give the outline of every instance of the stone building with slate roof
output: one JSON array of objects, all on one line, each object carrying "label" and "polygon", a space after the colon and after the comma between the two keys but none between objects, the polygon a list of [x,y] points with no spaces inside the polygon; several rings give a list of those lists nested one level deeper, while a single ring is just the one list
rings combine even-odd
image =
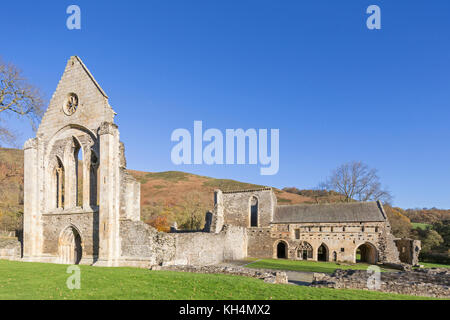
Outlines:
[{"label": "stone building with slate roof", "polygon": [[381,202],[366,202],[322,204],[277,205],[276,196],[270,188],[265,189],[224,192],[217,190],[215,194],[215,203],[214,216],[212,228],[219,231],[222,225],[235,225],[247,228],[248,242],[247,252],[249,257],[270,258],[283,258],[297,260],[349,262],[353,263],[360,261],[371,263],[399,263],[399,252],[387,217]]}]

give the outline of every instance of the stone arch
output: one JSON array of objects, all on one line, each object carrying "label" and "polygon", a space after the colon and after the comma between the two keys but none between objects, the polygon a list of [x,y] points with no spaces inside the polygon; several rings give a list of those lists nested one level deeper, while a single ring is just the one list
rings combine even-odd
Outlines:
[{"label": "stone arch", "polygon": [[318,247],[317,252],[317,260],[320,261],[329,261],[329,250],[328,246],[324,243],[323,243]]},{"label": "stone arch", "polygon": [[297,259],[304,260],[312,259],[313,257],[313,249],[310,243],[304,241],[300,243],[300,245],[296,248],[297,258]]},{"label": "stone arch", "polygon": [[274,257],[278,259],[288,259],[289,257],[289,253],[288,255],[289,250],[289,246],[287,242],[283,240],[279,240],[274,243]]},{"label": "stone arch", "polygon": [[60,235],[58,241],[58,254],[59,262],[63,264],[79,264],[81,261],[83,252],[82,239],[81,234],[78,229],[74,225],[70,225],[63,230]]},{"label": "stone arch", "polygon": [[355,252],[355,261],[358,262],[363,262],[371,264],[376,264],[378,260],[378,251],[376,248],[376,246],[369,242],[366,242],[356,247]]},{"label": "stone arch", "polygon": [[[79,125],[72,124],[64,127],[57,131],[49,141],[47,145],[43,163],[49,163],[55,154],[60,156],[64,165],[66,175],[65,180],[66,186],[65,190],[66,194],[65,209],[80,207],[88,211],[91,204],[96,205],[98,200],[90,202],[93,197],[97,198],[98,192],[91,196],[91,191],[98,188],[96,182],[94,188],[90,188],[90,182],[97,179],[98,174],[99,152],[99,141],[95,133],[88,129]],[[91,154],[94,153],[97,164],[96,170],[91,170]],[[83,159],[78,163],[74,158],[78,158],[73,154],[77,151]],[[49,195],[52,193],[45,182],[44,187],[45,193]],[[51,178],[51,172],[46,165],[46,176]],[[45,206],[50,210],[54,209],[52,203]],[[44,178],[44,181],[48,181],[48,178]],[[95,173],[95,177],[90,177]]]},{"label": "stone arch", "polygon": [[259,225],[259,200],[257,196],[253,195],[249,200],[249,209],[250,223],[250,227],[258,227]]}]

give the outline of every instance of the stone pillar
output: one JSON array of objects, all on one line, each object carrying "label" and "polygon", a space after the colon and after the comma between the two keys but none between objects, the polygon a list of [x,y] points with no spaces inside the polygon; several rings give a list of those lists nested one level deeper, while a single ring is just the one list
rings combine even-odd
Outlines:
[{"label": "stone pillar", "polygon": [[23,253],[25,259],[30,260],[42,254],[42,228],[41,213],[39,209],[39,190],[38,185],[39,181],[38,176],[38,141],[36,137],[27,141],[24,146],[24,233]]},{"label": "stone pillar", "polygon": [[216,233],[218,233],[222,231],[224,223],[224,213],[223,198],[223,194],[221,190],[215,190],[214,193],[214,198],[215,206],[213,212],[213,216],[211,228],[211,232]]},{"label": "stone pillar", "polygon": [[100,145],[100,180],[99,178],[100,188],[99,219],[99,258],[98,265],[115,266],[120,253],[119,224],[119,195],[120,187],[119,164],[119,134],[116,124],[104,122],[100,127],[99,133]]}]

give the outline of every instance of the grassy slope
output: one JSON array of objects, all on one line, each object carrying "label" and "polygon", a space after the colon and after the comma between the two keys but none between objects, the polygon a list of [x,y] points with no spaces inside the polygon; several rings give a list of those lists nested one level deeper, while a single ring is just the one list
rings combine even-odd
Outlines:
[{"label": "grassy slope", "polygon": [[[333,273],[337,269],[341,269],[345,270],[349,269],[358,270],[366,270],[370,266],[369,264],[361,263],[350,265],[339,264],[331,262],[300,261],[269,259],[263,259],[253,262],[247,265],[248,268],[260,268],[267,269],[286,270],[295,271],[312,272]],[[382,268],[381,269],[382,272],[393,271],[388,269]]]},{"label": "grassy slope", "polygon": [[[186,195],[190,193],[196,193],[204,206],[208,208],[213,208],[213,191],[219,188],[225,191],[229,190],[259,188],[263,186],[226,179],[218,179],[176,171],[155,173],[130,170],[128,171],[141,182],[141,207],[143,212],[156,205],[171,206],[179,205],[184,200]],[[5,193],[0,196],[0,206],[9,206],[20,207],[19,202],[22,184],[20,179],[15,177],[7,180],[8,188],[5,188]],[[279,204],[315,203],[314,199],[307,197],[294,194],[275,189]],[[23,171],[23,151],[16,149],[8,149],[0,148],[0,162],[19,164]]]},{"label": "grassy slope", "polygon": [[70,275],[66,273],[67,266],[61,265],[0,261],[0,299],[134,299],[169,299],[173,300],[184,299],[226,300],[231,299],[246,299],[250,300],[261,299],[300,299],[304,300],[335,299],[341,300],[346,299],[424,299],[424,298],[357,290],[339,290],[323,288],[314,288],[289,285],[279,285],[267,284],[260,280],[234,276],[203,274],[195,274],[159,271],[150,271],[145,269],[129,268],[102,268],[86,266],[81,266],[81,290],[68,290],[66,286],[67,279]]},{"label": "grassy slope", "polygon": [[419,229],[426,230],[428,226],[431,227],[431,224],[421,223],[411,223],[414,229]]}]

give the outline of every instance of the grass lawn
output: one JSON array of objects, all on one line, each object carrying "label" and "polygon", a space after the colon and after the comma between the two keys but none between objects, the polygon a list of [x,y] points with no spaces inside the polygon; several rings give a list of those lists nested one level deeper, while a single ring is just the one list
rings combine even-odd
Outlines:
[{"label": "grass lawn", "polygon": [[340,290],[324,288],[316,288],[291,285],[281,285],[267,284],[260,280],[249,278],[234,276],[207,274],[197,274],[161,271],[150,271],[145,269],[131,268],[105,268],[86,266],[81,266],[81,290],[69,290],[66,285],[67,278],[71,275],[66,273],[67,266],[47,264],[4,261],[0,260],[0,299],[146,299],[169,299],[173,300],[186,299],[197,299],[216,300],[239,299],[253,300],[258,299],[307,299],[311,300],[328,299],[340,300],[349,299],[374,299],[378,300],[397,299],[425,299],[425,298],[358,290]]},{"label": "grass lawn", "polygon": [[[336,263],[330,262],[304,261],[297,261],[282,259],[263,259],[258,261],[249,263],[246,267],[251,268],[260,268],[267,269],[286,270],[295,271],[312,272],[329,273],[333,273],[337,269],[341,269],[345,270],[349,269],[358,270],[365,270],[371,265],[364,263],[359,263],[352,265],[341,265]],[[382,272],[393,271],[398,271],[384,268],[380,268]]]},{"label": "grass lawn", "polygon": [[426,268],[450,268],[450,265],[439,264],[433,263],[420,262],[419,264],[424,266]]},{"label": "grass lawn", "polygon": [[425,230],[428,228],[426,227],[431,227],[431,225],[430,224],[420,223],[411,223],[413,228],[416,229],[420,229]]}]

